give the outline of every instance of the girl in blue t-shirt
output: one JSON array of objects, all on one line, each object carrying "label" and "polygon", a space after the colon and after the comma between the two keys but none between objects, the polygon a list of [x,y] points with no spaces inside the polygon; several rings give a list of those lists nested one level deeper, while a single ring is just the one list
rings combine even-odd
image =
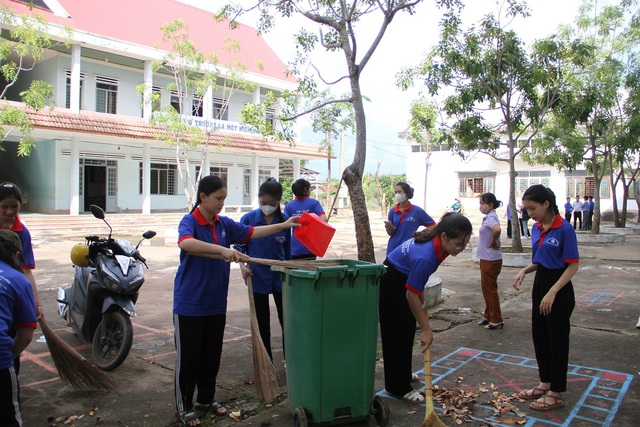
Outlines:
[{"label": "girl in blue t-shirt", "polygon": [[[251,276],[256,317],[261,337],[269,356],[273,360],[271,345],[269,294],[272,294],[276,308],[281,329],[283,332],[282,284],[280,277],[280,273],[272,271],[270,266],[256,264],[249,266],[244,263],[239,263],[244,280]],[[244,225],[259,226],[283,223],[290,217],[281,211],[280,204],[283,192],[282,185],[272,177],[260,186],[258,193],[259,208],[245,214],[240,221]],[[257,258],[279,260],[291,260],[291,231],[287,229],[270,236],[251,240],[243,247],[238,247],[241,251],[252,257]]]},{"label": "girl in blue t-shirt", "polygon": [[385,230],[390,237],[388,242],[386,254],[388,254],[398,246],[411,237],[413,233],[417,231],[420,226],[431,228],[435,226],[435,221],[421,208],[411,204],[409,200],[413,198],[414,193],[413,189],[406,182],[398,182],[395,187],[395,199],[397,203],[395,207],[390,210],[388,214],[388,219],[385,223]]},{"label": "girl in blue t-shirt", "polygon": [[[30,342],[37,324],[33,293],[31,285],[22,272],[20,265],[22,261],[21,242],[15,232],[8,230],[0,230],[0,397],[0,426],[17,427],[22,426],[22,422],[18,398],[19,387],[14,362]],[[14,334],[9,334],[12,329]]]},{"label": "girl in blue t-shirt", "polygon": [[[221,178],[211,175],[203,178],[198,185],[196,204],[191,212],[182,219],[179,225],[180,264],[174,282],[174,319],[176,354],[175,386],[176,406],[182,425],[199,426],[199,417],[208,412],[223,416],[227,410],[214,400],[217,373],[219,369],[225,327],[230,268],[230,263],[246,260],[248,256],[229,247],[235,244],[245,244],[251,239],[262,238],[295,226],[298,218],[290,218],[283,222],[256,227],[242,224],[224,216],[219,216],[227,196],[227,189]],[[195,406],[193,400],[196,387],[198,391]]]},{"label": "girl in blue t-shirt", "polygon": [[560,393],[566,391],[569,347],[570,317],[575,305],[575,297],[571,280],[577,271],[579,264],[579,256],[576,235],[572,226],[560,216],[554,192],[542,185],[533,185],[526,190],[522,198],[523,204],[536,223],[532,226],[532,263],[520,271],[513,281],[514,289],[519,290],[525,275],[531,272],[536,271],[532,292],[532,335],[539,373],[540,383],[534,388],[520,392],[519,397],[523,399],[534,400],[529,407],[534,410],[545,411],[565,406]]},{"label": "girl in blue t-shirt", "polygon": [[[286,204],[284,209],[284,213],[289,216],[300,215],[305,212],[314,213],[319,217],[326,221],[326,215],[320,203],[315,199],[309,197],[310,193],[310,185],[309,181],[302,179],[298,179],[292,184],[291,188],[294,195],[295,199]],[[291,259],[316,259],[316,256],[299,241],[295,236],[295,229],[292,234],[291,255]]]},{"label": "girl in blue t-shirt", "polygon": [[420,340],[423,346],[423,352],[432,344],[433,337],[428,318],[422,308],[421,296],[429,278],[448,255],[455,256],[462,252],[468,243],[472,232],[472,225],[467,217],[451,213],[446,213],[435,228],[415,232],[415,238],[407,240],[390,253],[384,263],[387,268],[380,281],[379,316],[384,365],[385,387],[387,392],[413,403],[423,403],[426,399],[410,385],[413,379],[411,365],[413,344],[416,330],[416,320],[421,329]]}]

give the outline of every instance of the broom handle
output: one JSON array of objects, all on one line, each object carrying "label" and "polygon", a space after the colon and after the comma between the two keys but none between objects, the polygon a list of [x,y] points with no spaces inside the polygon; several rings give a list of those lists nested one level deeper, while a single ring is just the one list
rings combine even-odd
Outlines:
[{"label": "broom handle", "polygon": [[[247,257],[246,259],[242,259],[242,262],[245,262],[269,266],[281,266],[291,268],[313,269],[319,267],[337,266],[342,265],[338,262],[332,262],[308,260],[304,261],[277,260]],[[214,259],[225,260],[226,258],[221,255],[206,253],[199,253],[198,256],[206,257]],[[317,266],[313,265],[317,263]]]},{"label": "broom handle", "polygon": [[[431,357],[430,347],[428,347],[424,353],[425,386],[426,387],[425,394],[425,403],[426,407],[425,416],[425,421],[430,414],[434,412],[432,385]],[[429,318],[428,308],[425,308],[424,311],[427,321]]]}]

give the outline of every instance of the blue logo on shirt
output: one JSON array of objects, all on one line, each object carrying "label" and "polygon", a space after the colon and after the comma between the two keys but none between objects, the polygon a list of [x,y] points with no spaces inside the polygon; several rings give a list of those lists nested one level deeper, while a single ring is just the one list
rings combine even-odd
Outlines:
[{"label": "blue logo on shirt", "polygon": [[558,247],[560,245],[559,241],[555,238],[551,237],[552,238],[548,238],[545,243],[550,245]]}]

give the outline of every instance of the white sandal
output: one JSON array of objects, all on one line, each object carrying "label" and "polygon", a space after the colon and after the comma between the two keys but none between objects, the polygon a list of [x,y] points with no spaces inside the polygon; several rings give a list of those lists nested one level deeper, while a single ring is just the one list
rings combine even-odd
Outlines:
[{"label": "white sandal", "polygon": [[412,377],[410,382],[413,383],[418,382],[422,379],[421,376],[412,373]]},{"label": "white sandal", "polygon": [[425,402],[425,398],[420,392],[416,390],[412,390],[404,395],[403,398],[406,401],[410,403],[423,403]]}]

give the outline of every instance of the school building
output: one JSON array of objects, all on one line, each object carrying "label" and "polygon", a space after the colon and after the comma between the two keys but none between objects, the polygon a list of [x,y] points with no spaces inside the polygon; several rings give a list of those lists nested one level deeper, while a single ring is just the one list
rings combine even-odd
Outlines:
[{"label": "school building", "polygon": [[[2,4],[11,8],[19,15],[41,14],[48,23],[47,32],[57,42],[30,71],[23,72],[0,106],[12,105],[23,109],[19,94],[34,80],[43,80],[53,85],[55,109],[25,110],[35,127],[32,132],[36,145],[29,157],[17,157],[16,148],[21,136],[14,128],[2,142],[4,151],[0,151],[0,181],[13,181],[26,193],[29,210],[36,212],[76,214],[87,211],[91,204],[98,204],[108,212],[141,212],[181,211],[186,208],[184,167],[195,177],[204,158],[205,172],[222,176],[229,190],[226,206],[246,207],[256,204],[259,184],[270,177],[279,177],[281,164],[288,160],[294,178],[300,176],[302,159],[327,158],[318,145],[299,141],[300,129],[294,144],[264,138],[240,121],[239,113],[244,104],[261,102],[271,92],[278,95],[285,91],[295,91],[297,83],[286,71],[285,64],[254,28],[244,25],[232,31],[228,22],[215,22],[212,13],[174,0],[117,0],[85,1],[63,0],[2,0]],[[162,43],[162,27],[179,17],[188,25],[189,38],[200,52],[218,54],[221,73],[218,81],[233,79],[233,70],[223,65],[239,62],[247,68],[241,77],[258,85],[253,92],[237,90],[231,94],[222,84],[210,86],[201,97],[186,93],[181,119],[210,132],[209,144],[188,151],[189,165],[178,164],[176,148],[157,139],[158,129],[149,124],[152,114],[165,105],[181,106],[176,93],[167,89],[174,80],[173,75],[154,70],[153,63],[166,59],[169,47]],[[135,88],[143,83],[145,92],[159,94],[160,105],[143,104]],[[241,47],[235,54],[222,48],[232,37]],[[13,22],[2,24],[2,36],[7,38]],[[64,39],[65,28],[72,29],[70,39]],[[270,110],[266,117],[275,116],[278,111]]]}]

